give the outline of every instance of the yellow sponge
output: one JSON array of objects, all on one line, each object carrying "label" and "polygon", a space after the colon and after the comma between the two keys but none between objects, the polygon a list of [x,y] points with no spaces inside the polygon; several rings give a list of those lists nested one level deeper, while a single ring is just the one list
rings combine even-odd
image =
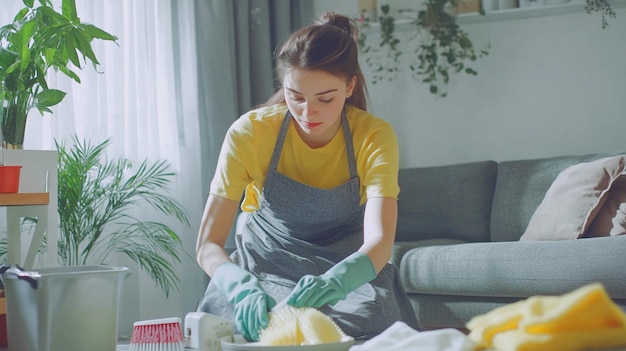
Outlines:
[{"label": "yellow sponge", "polygon": [[310,345],[339,342],[345,335],[332,319],[316,309],[312,308],[296,308],[288,306],[270,313],[269,326],[261,331],[259,343],[266,346],[283,346]]}]

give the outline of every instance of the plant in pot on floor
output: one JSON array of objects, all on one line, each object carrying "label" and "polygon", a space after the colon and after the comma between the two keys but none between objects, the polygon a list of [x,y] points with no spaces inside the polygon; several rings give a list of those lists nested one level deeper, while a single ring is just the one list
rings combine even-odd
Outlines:
[{"label": "plant in pot on floor", "polygon": [[136,168],[126,159],[109,160],[106,156],[106,148],[110,143],[109,139],[95,146],[85,141],[81,142],[75,137],[70,148],[56,142],[59,155],[58,174],[59,181],[58,206],[60,229],[58,246],[60,263],[66,265],[107,264],[114,253],[124,254],[138,264],[167,295],[174,288],[178,288],[178,279],[172,263],[180,262],[179,253],[182,249],[180,238],[168,225],[135,217],[133,209],[152,207],[164,217],[173,218],[185,226],[189,227],[189,220],[183,207],[174,199],[165,193],[174,175],[165,161],[150,163],[144,161]]},{"label": "plant in pot on floor", "polygon": [[62,101],[66,93],[60,90],[50,88],[46,79],[49,70],[59,71],[79,84],[81,79],[74,70],[79,69],[89,61],[96,67],[99,62],[92,49],[93,39],[116,41],[116,37],[93,25],[81,22],[76,10],[75,0],[63,0],[60,13],[56,11],[51,0],[38,0],[40,6],[35,7],[35,0],[23,0],[25,7],[16,14],[12,23],[0,27],[0,125],[3,147],[22,149],[27,116],[32,107],[38,109],[40,113],[51,112],[50,108]]}]

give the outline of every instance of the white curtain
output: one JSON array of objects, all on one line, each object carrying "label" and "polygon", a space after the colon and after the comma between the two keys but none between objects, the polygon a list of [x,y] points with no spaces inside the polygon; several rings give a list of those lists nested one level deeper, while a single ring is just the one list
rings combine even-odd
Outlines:
[{"label": "white curtain", "polygon": [[[74,135],[95,145],[109,138],[113,141],[106,152],[109,158],[124,157],[138,165],[144,158],[152,161],[167,160],[176,174],[169,192],[187,209],[191,224],[190,229],[173,220],[155,218],[156,214],[144,209],[138,209],[137,216],[166,223],[178,233],[183,242],[182,265],[176,265],[181,284],[179,291],[171,293],[167,301],[161,290],[126,257],[118,257],[108,264],[129,266],[133,273],[126,282],[120,317],[120,337],[129,337],[133,321],[172,316],[184,317],[184,313],[194,310],[207,282],[205,275],[195,262],[194,249],[198,226],[206,195],[200,189],[202,181],[198,166],[201,162],[199,143],[196,46],[195,39],[194,0],[109,0],[105,1],[77,0],[77,11],[83,22],[91,23],[118,37],[118,43],[97,40],[94,45],[94,50],[101,64],[96,72],[89,63],[78,73],[83,83],[77,84],[61,74],[51,77],[51,85],[66,92],[67,96],[62,103],[52,109],[54,113],[42,116],[35,109],[29,113],[24,149],[55,150],[54,140],[70,144]],[[10,23],[14,15],[24,6],[22,0],[1,0],[0,25]]]},{"label": "white curtain", "polygon": [[[312,5],[309,1],[283,0],[76,0],[78,14],[83,22],[91,23],[118,37],[118,42],[96,41],[94,50],[101,64],[95,72],[90,64],[78,72],[83,83],[78,84],[61,75],[52,77],[51,85],[68,93],[65,100],[43,117],[35,110],[29,114],[24,149],[54,150],[55,140],[69,144],[72,136],[98,143],[110,137],[112,142],[107,151],[108,157],[125,157],[137,164],[143,160],[167,160],[177,174],[169,192],[187,209],[191,224],[190,228],[157,216],[146,209],[138,209],[135,216],[167,223],[177,232],[183,241],[182,264],[177,266],[181,289],[166,298],[159,288],[126,257],[117,257],[111,264],[131,267],[133,273],[126,282],[120,317],[119,337],[130,337],[133,321],[176,316],[183,318],[186,313],[195,310],[209,279],[195,261],[194,248],[201,216],[218,153],[226,130],[238,115],[263,101],[272,94],[273,81],[271,56],[275,46],[287,37],[288,33],[310,21]],[[13,16],[24,6],[22,0],[1,0],[0,25],[11,23]],[[60,10],[60,0],[53,0]]]},{"label": "white curtain", "polygon": [[[94,41],[94,49],[101,64],[95,71],[89,63],[78,72],[83,83],[77,84],[61,74],[53,85],[68,93],[64,101],[54,109],[54,114],[41,117],[36,110],[30,113],[25,148],[54,148],[54,139],[66,139],[77,133],[81,138],[100,141],[110,137],[113,141],[109,151],[115,155],[121,155],[138,160],[148,157],[154,159],[165,158],[179,168],[179,147],[185,143],[184,130],[176,121],[177,105],[175,79],[175,65],[171,0],[118,0],[96,1],[78,0],[77,9],[82,21],[94,24],[118,37],[118,44],[107,41]],[[185,58],[194,59],[195,46],[191,46]],[[194,45],[194,37],[184,37],[185,42],[180,44]],[[11,0],[20,4],[22,0]],[[195,67],[195,62],[188,67]],[[37,130],[40,122],[41,130]]]}]

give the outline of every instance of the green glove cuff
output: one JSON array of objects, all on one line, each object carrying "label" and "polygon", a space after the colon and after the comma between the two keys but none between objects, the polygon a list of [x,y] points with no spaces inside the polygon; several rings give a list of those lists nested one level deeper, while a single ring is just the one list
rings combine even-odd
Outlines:
[{"label": "green glove cuff", "polygon": [[377,277],[377,273],[369,256],[363,252],[357,251],[335,265],[320,277],[330,280],[335,280],[343,289],[346,295],[364,284],[369,282]]},{"label": "green glove cuff", "polygon": [[215,271],[212,278],[212,279],[220,292],[227,298],[230,303],[235,304],[241,301],[247,294],[251,288],[260,287],[257,279],[250,273],[233,262],[228,262],[220,265]]}]

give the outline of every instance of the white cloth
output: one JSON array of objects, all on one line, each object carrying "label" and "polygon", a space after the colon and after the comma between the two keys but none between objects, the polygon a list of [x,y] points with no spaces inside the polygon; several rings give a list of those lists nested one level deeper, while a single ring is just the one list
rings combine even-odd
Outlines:
[{"label": "white cloth", "polygon": [[377,336],[360,345],[356,345],[350,348],[350,351],[396,351],[400,350],[405,351],[472,351],[475,347],[475,343],[464,334],[456,329],[449,328],[437,330],[419,332],[413,329],[403,322],[396,322]]}]

